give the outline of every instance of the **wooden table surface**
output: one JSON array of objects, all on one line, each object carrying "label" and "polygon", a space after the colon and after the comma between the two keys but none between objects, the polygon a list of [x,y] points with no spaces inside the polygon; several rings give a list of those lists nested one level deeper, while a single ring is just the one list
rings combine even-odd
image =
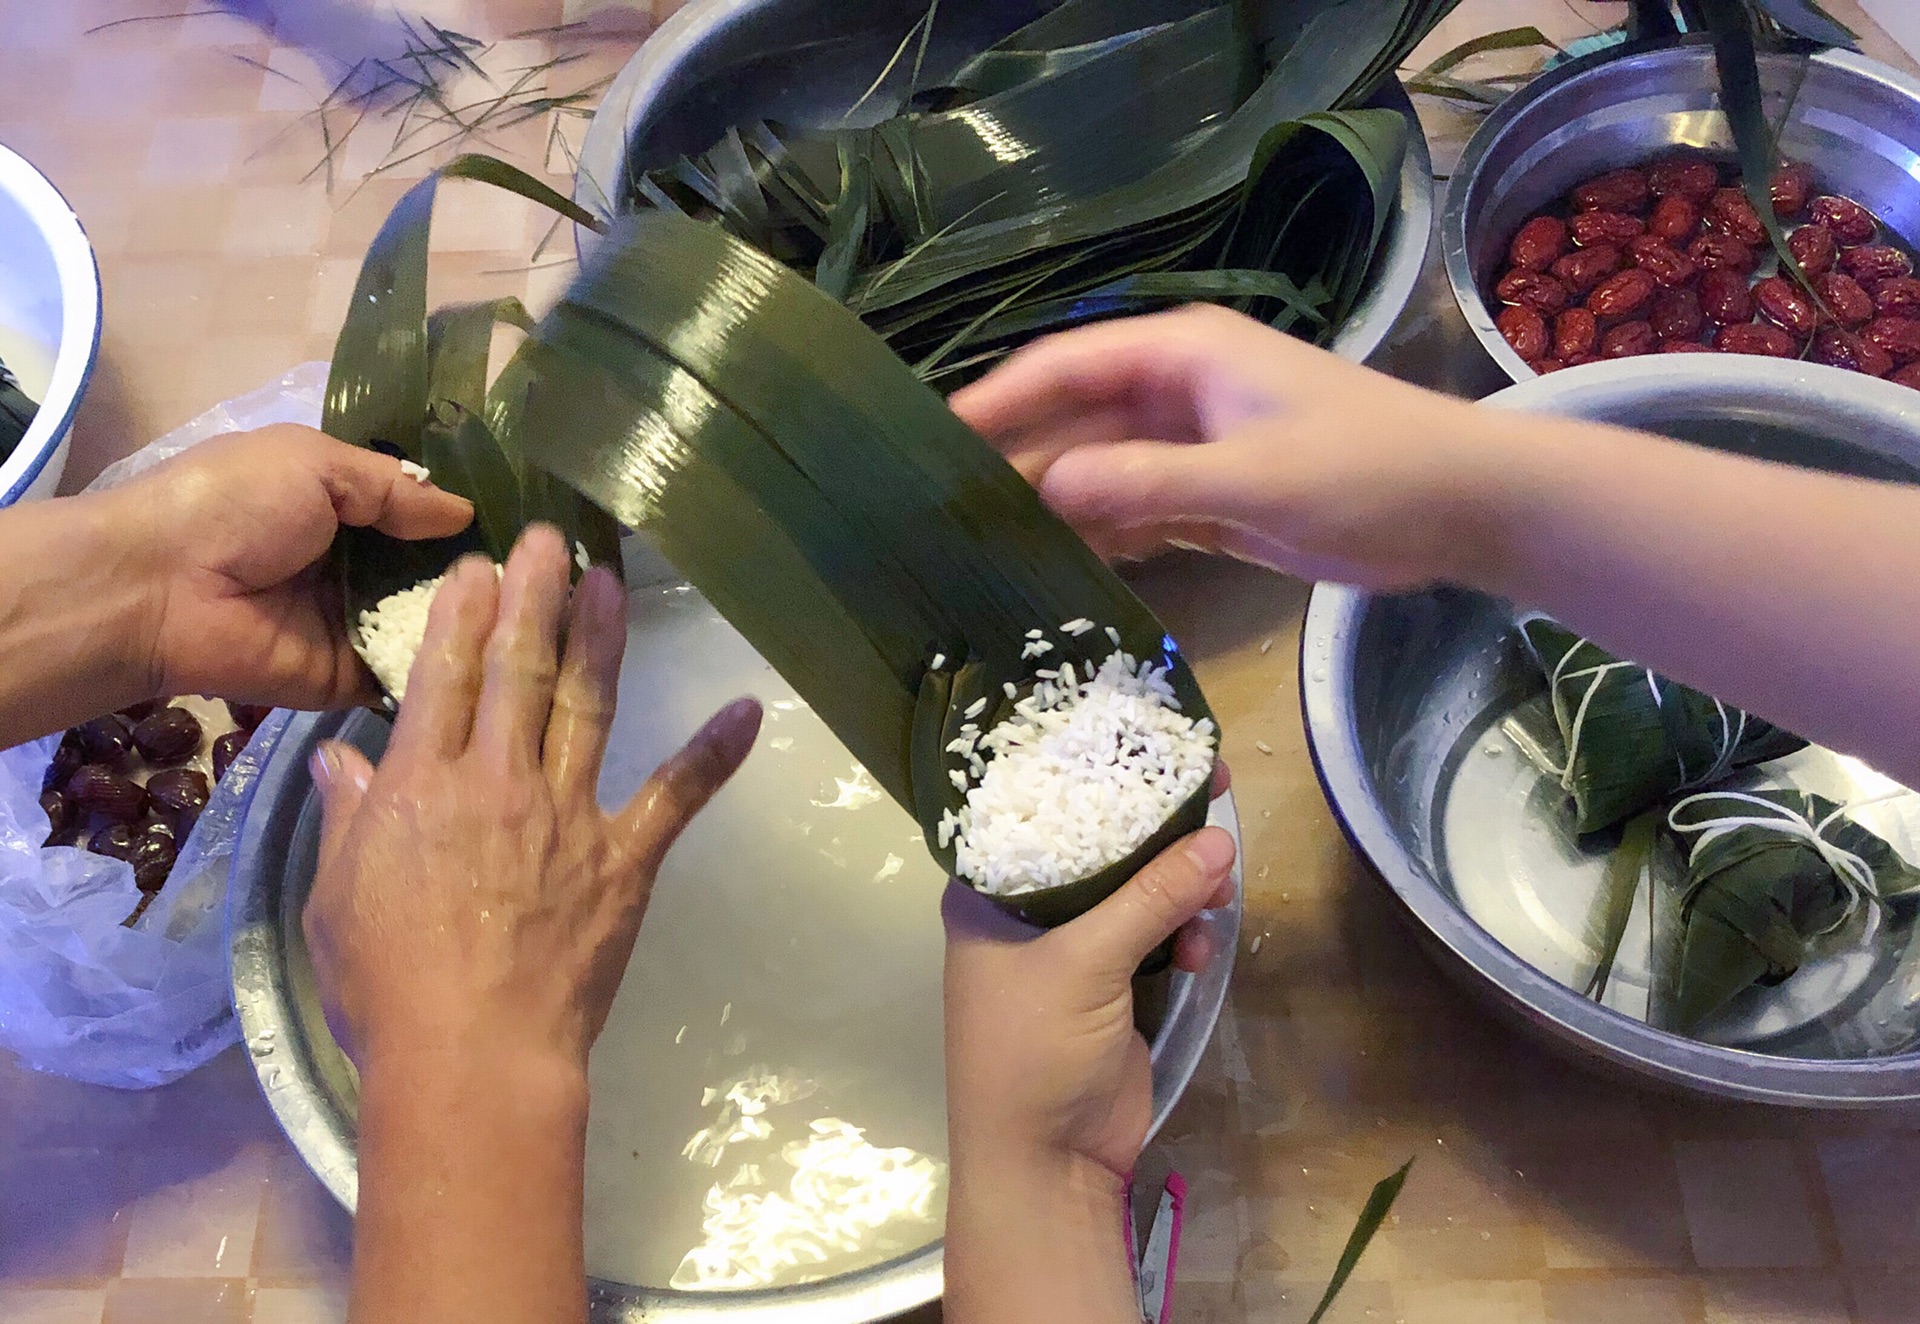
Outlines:
[{"label": "wooden table surface", "polygon": [[[1248,920],[1230,1002],[1197,1081],[1145,1166],[1180,1168],[1191,1186],[1175,1317],[1183,1321],[1304,1321],[1370,1184],[1413,1154],[1420,1159],[1401,1204],[1331,1318],[1344,1324],[1902,1324],[1920,1319],[1920,1118],[1816,1115],[1652,1095],[1563,1063],[1509,1032],[1437,974],[1332,823],[1310,769],[1298,714],[1295,656],[1305,585],[1235,566],[1181,561],[1149,571],[1144,586],[1194,656],[1225,728],[1245,834]],[[219,15],[96,25],[201,5],[121,0],[0,0],[0,140],[36,162],[71,198],[99,251],[107,314],[100,367],[79,419],[68,487],[151,438],[305,360],[326,357],[365,244],[394,200],[437,156],[389,167],[396,122],[372,116],[337,153],[330,189],[314,115],[328,78],[298,34]],[[314,1324],[342,1319],[350,1227],[279,1135],[237,1050],[168,1089],[126,1095],[41,1076],[0,1057],[0,1319],[12,1324]],[[565,236],[538,250],[547,226],[526,207],[468,190],[435,234],[436,299],[550,295],[568,276]],[[1620,6],[1573,0],[1468,0],[1431,40],[1435,51],[1482,32],[1529,21],[1564,39],[1613,20]],[[592,6],[572,0],[441,0],[404,7],[492,40],[580,17]],[[506,128],[483,144],[566,185],[583,118],[561,114]],[[617,5],[600,18],[625,29],[551,77],[559,94],[617,66],[642,29]],[[553,56],[554,39],[539,35],[495,47],[493,68],[528,68]],[[1829,7],[1863,30],[1869,53],[1914,67],[1848,0]],[[1428,106],[1443,167],[1470,124]],[[353,8],[339,0],[303,0],[322,19]],[[420,133],[396,155],[436,146]]]}]

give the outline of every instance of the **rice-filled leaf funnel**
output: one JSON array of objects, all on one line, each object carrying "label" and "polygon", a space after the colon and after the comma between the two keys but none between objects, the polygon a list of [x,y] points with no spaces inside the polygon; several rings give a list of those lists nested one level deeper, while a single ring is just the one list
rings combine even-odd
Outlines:
[{"label": "rice-filled leaf funnel", "polygon": [[1798,970],[1820,940],[1834,934],[1860,911],[1920,888],[1920,875],[1885,840],[1848,817],[1845,806],[1799,791],[1704,792],[1680,800],[1668,814],[1667,825],[1686,855],[1687,869],[1681,906],[1682,948],[1671,1014],[1674,1029],[1692,1033],[1752,985],[1780,983]]},{"label": "rice-filled leaf funnel", "polygon": [[[1209,773],[1218,738],[1192,673],[1156,618],[1006,463],[849,312],[809,282],[720,229],[656,211],[624,220],[526,348],[531,377],[522,429],[526,454],[618,517],[652,533],[675,564],[801,693],[885,789],[918,819],[937,858],[953,865],[952,832],[941,825],[964,806],[973,759],[947,748],[962,727],[1009,715],[1067,662],[1083,677],[1123,650],[1202,731]],[[1147,825],[1098,870],[995,900],[1033,919],[1056,924],[1088,908],[1130,876],[1140,849],[1205,822],[1205,775]]]},{"label": "rice-filled leaf funnel", "polygon": [[1532,616],[1520,622],[1522,639],[1548,681],[1551,729],[1534,733],[1545,752],[1543,767],[1572,799],[1577,832],[1586,833],[1612,827],[1682,792],[1712,785],[1732,772],[1804,749],[1806,741],[1769,723],[1613,655],[1545,617]]},{"label": "rice-filled leaf funnel", "polygon": [[[476,521],[460,536],[428,542],[398,541],[370,529],[343,529],[336,541],[349,634],[362,649],[362,616],[389,599],[439,577],[459,555],[476,550],[501,560],[528,522],[553,521],[588,558],[618,568],[618,531],[608,517],[569,492],[556,492],[544,471],[527,469],[513,444],[524,378],[503,373],[497,396],[487,390],[491,335],[498,324],[530,328],[528,313],[515,299],[452,307],[429,316],[426,285],[433,208],[441,178],[470,179],[507,189],[584,224],[598,224],[588,213],[532,177],[493,158],[466,154],[414,186],[395,207],[367,251],[335,349],[323,411],[323,430],[348,443],[377,448],[426,466],[437,484],[474,502]],[[381,681],[391,689],[399,682],[390,674]]]}]

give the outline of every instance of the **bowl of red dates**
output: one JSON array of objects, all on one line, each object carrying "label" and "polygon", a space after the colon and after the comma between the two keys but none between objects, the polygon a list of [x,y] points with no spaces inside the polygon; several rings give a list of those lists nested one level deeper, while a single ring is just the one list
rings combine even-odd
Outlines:
[{"label": "bowl of red dates", "polygon": [[142,703],[83,723],[64,732],[43,779],[40,804],[50,823],[46,846],[76,848],[129,863],[141,897],[138,908],[127,918],[131,924],[165,885],[176,860],[217,785],[271,709],[194,697]]},{"label": "bowl of red dates", "polygon": [[1456,300],[1487,351],[1516,381],[1610,359],[1674,354],[1674,371],[1685,372],[1687,353],[1733,353],[1823,364],[1920,388],[1920,287],[1915,241],[1920,239],[1920,183],[1911,172],[1920,138],[1920,82],[1852,53],[1761,57],[1763,95],[1770,122],[1782,127],[1764,195],[1795,262],[1783,263],[1736,161],[1731,131],[1719,105],[1711,46],[1690,40],[1619,54],[1586,57],[1547,74],[1496,110],[1472,140],[1451,185],[1443,226],[1443,245]]}]

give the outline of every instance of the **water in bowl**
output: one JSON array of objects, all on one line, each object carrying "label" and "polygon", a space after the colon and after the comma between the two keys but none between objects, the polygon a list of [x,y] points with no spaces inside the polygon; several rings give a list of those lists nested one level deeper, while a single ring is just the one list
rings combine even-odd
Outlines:
[{"label": "water in bowl", "polygon": [[945,1139],[940,1007],[942,948],[937,904],[945,879],[926,853],[914,821],[888,798],[776,672],[694,591],[676,582],[635,588],[617,724],[600,790],[603,804],[619,804],[717,708],[744,693],[764,701],[767,720],[748,764],[670,852],[610,1021],[592,1056],[586,1229],[588,1270],[603,1279],[658,1288],[739,1289],[779,1286],[845,1273],[912,1252],[937,1239],[944,1219]]}]

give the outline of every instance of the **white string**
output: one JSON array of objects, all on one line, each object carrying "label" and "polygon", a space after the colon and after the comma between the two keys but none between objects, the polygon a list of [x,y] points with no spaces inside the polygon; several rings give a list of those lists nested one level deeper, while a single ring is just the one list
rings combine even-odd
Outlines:
[{"label": "white string", "polygon": [[[1614,661],[1571,672],[1565,670],[1574,656],[1584,647],[1593,647],[1596,652],[1602,651],[1581,638],[1558,661],[1550,678],[1550,697],[1556,720],[1565,732],[1566,760],[1564,766],[1547,770],[1559,779],[1562,791],[1572,792],[1575,782],[1574,769],[1589,707],[1605,677],[1615,670],[1631,667],[1630,663]],[[1578,680],[1583,677],[1592,677],[1570,722],[1567,718],[1560,689],[1563,682]]]},{"label": "white string", "polygon": [[[1847,907],[1837,920],[1815,936],[1823,936],[1837,930],[1853,916],[1863,898],[1875,905],[1881,904],[1871,868],[1860,856],[1825,839],[1824,831],[1849,811],[1842,805],[1817,823],[1795,810],[1756,795],[1741,792],[1719,791],[1688,796],[1674,805],[1668,816],[1668,826],[1678,833],[1697,834],[1687,859],[1690,869],[1710,842],[1750,826],[1804,841],[1817,852],[1847,892]],[[1679,821],[1679,815],[1690,806],[1709,799],[1731,800],[1767,811],[1767,817],[1730,814],[1688,824]],[[1856,807],[1897,797],[1890,794]]]}]

